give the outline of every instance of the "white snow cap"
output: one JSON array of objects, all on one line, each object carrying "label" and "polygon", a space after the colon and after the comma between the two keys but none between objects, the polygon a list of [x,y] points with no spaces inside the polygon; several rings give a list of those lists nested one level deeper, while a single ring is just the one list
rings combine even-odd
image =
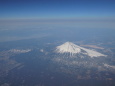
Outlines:
[{"label": "white snow cap", "polygon": [[57,52],[62,53],[74,53],[72,54],[78,53],[82,50],[76,46],[76,45],[71,42],[67,42],[61,45],[56,47]]},{"label": "white snow cap", "polygon": [[[56,47],[56,52],[59,53],[63,53],[61,54],[66,53],[71,53],[69,54],[74,55],[80,53],[87,55],[91,57],[96,57],[103,56],[107,56],[96,51],[84,48],[74,44],[75,43],[69,42],[67,42],[61,45]],[[84,53],[80,50],[83,50],[87,53]]]}]

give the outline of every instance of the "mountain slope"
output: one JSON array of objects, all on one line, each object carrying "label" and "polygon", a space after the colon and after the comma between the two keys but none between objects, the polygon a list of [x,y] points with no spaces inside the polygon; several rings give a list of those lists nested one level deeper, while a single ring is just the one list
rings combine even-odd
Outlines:
[{"label": "mountain slope", "polygon": [[[85,48],[79,46],[74,44],[75,43],[69,42],[67,42],[61,45],[56,47],[56,53],[64,54],[65,53],[69,53],[70,56],[74,56],[78,54],[81,54],[86,55],[92,58],[93,57],[107,56],[103,54],[96,51]],[[84,51],[84,52],[83,53],[83,51]]]}]

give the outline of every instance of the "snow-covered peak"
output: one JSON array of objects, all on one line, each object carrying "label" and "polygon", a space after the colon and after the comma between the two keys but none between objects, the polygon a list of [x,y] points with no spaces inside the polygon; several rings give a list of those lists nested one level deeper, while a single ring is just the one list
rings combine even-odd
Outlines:
[{"label": "snow-covered peak", "polygon": [[61,45],[56,47],[56,51],[59,53],[66,53],[75,54],[80,52],[82,50],[76,46],[78,45],[76,45],[71,42],[67,42]]},{"label": "snow-covered peak", "polygon": [[[63,53],[61,54],[65,53],[69,53],[71,57],[72,56],[73,56],[79,53],[81,53],[85,55],[87,55],[91,57],[96,57],[103,56],[107,56],[96,51],[84,48],[77,45],[71,42],[67,42],[61,45],[56,47],[56,52],[59,53]],[[83,53],[82,50],[86,52],[87,53]]]}]

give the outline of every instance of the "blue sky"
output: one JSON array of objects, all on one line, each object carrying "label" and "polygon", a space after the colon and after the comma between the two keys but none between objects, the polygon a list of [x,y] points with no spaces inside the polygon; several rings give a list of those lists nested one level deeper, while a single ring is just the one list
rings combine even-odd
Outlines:
[{"label": "blue sky", "polygon": [[[115,29],[115,0],[0,0],[0,41],[4,41],[22,39],[41,37],[41,35],[44,36],[44,33],[46,34],[45,35],[48,35],[47,29],[51,33],[53,33],[52,30],[59,29],[65,31],[67,28],[74,32],[74,30],[72,30],[72,28],[81,29],[84,31],[88,29],[95,29],[93,30],[100,29]],[[39,33],[39,30],[43,30],[42,29],[46,32],[44,32]],[[33,33],[31,32],[32,30],[33,32]]]},{"label": "blue sky", "polygon": [[115,18],[115,0],[0,0],[0,19],[38,19],[57,19],[76,18],[113,18],[111,19]]}]

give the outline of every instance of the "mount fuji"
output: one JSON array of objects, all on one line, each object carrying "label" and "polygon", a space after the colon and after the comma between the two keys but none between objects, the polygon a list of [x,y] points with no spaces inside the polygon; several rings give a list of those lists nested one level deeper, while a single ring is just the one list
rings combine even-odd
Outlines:
[{"label": "mount fuji", "polygon": [[90,70],[91,73],[91,70],[93,74],[94,70],[96,70],[94,71],[100,73],[101,71],[105,72],[106,71],[111,71],[112,73],[114,72],[115,74],[115,70],[114,61],[110,64],[110,62],[108,61],[112,60],[108,53],[106,55],[101,52],[106,52],[103,50],[104,51],[98,50],[100,51],[94,50],[90,50],[92,49],[82,47],[71,42],[66,42],[64,43],[63,44],[56,47],[54,53],[52,55],[52,62],[53,62],[58,65],[57,70],[61,70],[59,71],[69,74],[73,74],[77,75],[77,74],[82,76],[81,71],[84,71],[85,74],[85,72]]},{"label": "mount fuji", "polygon": [[105,57],[107,56],[99,52],[89,49],[82,47],[79,46],[71,42],[65,42],[65,43],[59,46],[57,46],[55,52],[60,54],[64,54],[67,55],[71,57],[75,57],[76,55],[80,55],[81,54],[83,58],[83,55],[86,55],[92,58],[95,57]]}]

